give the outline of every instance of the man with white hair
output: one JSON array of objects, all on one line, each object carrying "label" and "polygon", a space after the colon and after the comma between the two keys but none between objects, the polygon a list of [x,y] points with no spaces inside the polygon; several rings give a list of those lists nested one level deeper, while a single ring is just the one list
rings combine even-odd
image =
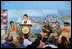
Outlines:
[{"label": "man with white hair", "polygon": [[61,41],[61,37],[65,36],[69,42],[69,38],[71,37],[71,29],[68,22],[64,22],[64,25],[61,29],[61,35],[60,35],[58,40],[59,44]]}]

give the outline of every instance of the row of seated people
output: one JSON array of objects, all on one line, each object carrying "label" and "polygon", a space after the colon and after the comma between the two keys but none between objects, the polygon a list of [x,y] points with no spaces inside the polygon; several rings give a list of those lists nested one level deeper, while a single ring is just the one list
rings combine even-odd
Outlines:
[{"label": "row of seated people", "polygon": [[61,37],[64,36],[66,37],[69,42],[69,38],[71,37],[71,31],[70,24],[68,22],[64,22],[64,26],[62,27],[60,26],[58,21],[55,22],[55,27],[51,27],[50,23],[48,23],[50,22],[46,20],[45,26],[43,26],[40,34],[42,35],[42,37],[46,36],[47,35],[49,37],[53,37],[51,36],[56,37],[58,38],[58,42],[61,42]]},{"label": "row of seated people", "polygon": [[25,36],[25,38],[21,38],[21,36],[18,40],[18,42],[13,41],[13,37],[12,36],[10,40],[8,36],[7,38],[6,36],[5,41],[1,41],[1,48],[71,48],[71,38],[69,38],[69,42],[68,42],[66,37],[65,36],[61,37],[61,43],[58,43],[56,39],[54,37],[48,38],[48,36],[43,37],[43,38],[42,40],[42,35],[40,34],[38,34],[36,39],[32,42],[28,40],[28,36]]},{"label": "row of seated people", "polygon": [[[71,31],[70,24],[68,22],[64,22],[64,26],[62,27],[60,26],[58,21],[55,22],[55,25],[57,26],[53,27],[51,26],[48,20],[47,19],[44,27],[43,25],[40,35],[41,33],[42,37],[46,36],[47,35],[49,37],[53,37],[51,36],[58,37],[60,43],[61,41],[61,37],[64,36],[66,37],[69,42],[69,38],[71,37]],[[10,34],[9,32],[9,37],[13,37],[14,40],[15,38],[15,42],[17,40],[18,36],[17,31],[17,27],[15,26],[13,21],[11,21],[10,24],[9,30]]]}]

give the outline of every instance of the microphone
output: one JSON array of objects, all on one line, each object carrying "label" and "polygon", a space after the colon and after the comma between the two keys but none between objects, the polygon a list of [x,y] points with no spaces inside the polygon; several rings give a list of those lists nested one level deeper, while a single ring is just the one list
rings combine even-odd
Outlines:
[{"label": "microphone", "polygon": [[24,24],[28,23],[26,22],[28,21],[24,21]]},{"label": "microphone", "polygon": [[24,23],[25,25],[25,20]]},{"label": "microphone", "polygon": [[26,22],[27,24],[27,21]]}]

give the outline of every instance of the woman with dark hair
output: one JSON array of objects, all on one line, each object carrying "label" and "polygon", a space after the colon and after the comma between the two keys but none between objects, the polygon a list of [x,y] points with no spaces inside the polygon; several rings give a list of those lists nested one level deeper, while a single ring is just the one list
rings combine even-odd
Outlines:
[{"label": "woman with dark hair", "polygon": [[13,40],[17,42],[18,40],[17,41],[18,36],[17,31],[17,27],[15,26],[13,21],[10,22],[9,31],[9,36],[10,38],[13,37]]},{"label": "woman with dark hair", "polygon": [[[23,15],[23,21],[22,21],[22,24],[31,24],[31,20],[28,18],[28,15],[26,14]],[[24,32],[24,36],[28,36],[29,35],[29,32],[26,33],[26,32]],[[30,36],[28,38],[30,40]],[[27,28],[27,27],[26,27]],[[28,29],[27,29],[28,30]]]},{"label": "woman with dark hair", "polygon": [[27,18],[29,17],[27,16],[29,15],[25,14],[24,13],[23,18],[22,24],[31,24],[31,20]]}]

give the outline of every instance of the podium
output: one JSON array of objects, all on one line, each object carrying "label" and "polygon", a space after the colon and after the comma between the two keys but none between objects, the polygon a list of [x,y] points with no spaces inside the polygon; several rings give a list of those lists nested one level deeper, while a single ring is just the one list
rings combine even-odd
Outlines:
[{"label": "podium", "polygon": [[30,24],[20,24],[21,28],[21,36],[23,39],[24,33],[23,34],[22,30],[24,27],[28,27],[29,29],[29,33],[28,31],[29,37],[28,38],[30,41],[30,28],[33,26]]}]

